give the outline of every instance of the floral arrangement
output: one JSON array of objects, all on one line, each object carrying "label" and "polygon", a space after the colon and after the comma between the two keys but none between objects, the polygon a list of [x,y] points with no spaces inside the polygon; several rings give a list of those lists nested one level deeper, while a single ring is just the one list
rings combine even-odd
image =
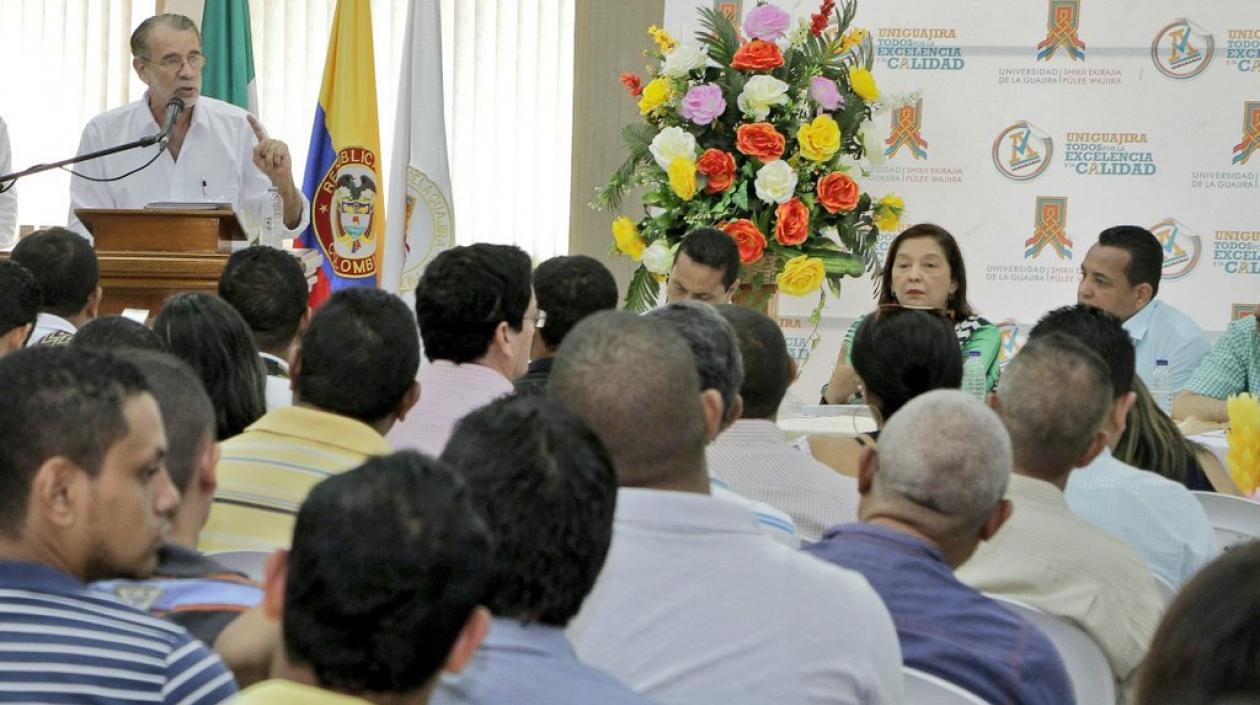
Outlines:
[{"label": "floral arrangement", "polygon": [[1244,495],[1255,501],[1260,501],[1260,399],[1246,393],[1228,398],[1227,411],[1230,429],[1227,434],[1228,447],[1227,460],[1228,468],[1232,478]]},{"label": "floral arrangement", "polygon": [[740,280],[756,291],[768,289],[801,296],[820,291],[815,320],[825,301],[824,281],[837,296],[842,278],[875,268],[874,247],[879,231],[896,231],[906,204],[894,194],[873,201],[856,180],[884,155],[870,118],[879,107],[880,92],[870,71],[874,51],[867,31],[849,27],[856,12],[856,0],[823,0],[817,13],[793,26],[789,13],[763,1],[746,16],[741,33],[720,11],[701,8],[702,27],[693,44],[680,43],[656,26],[648,29],[656,48],[647,51],[649,81],[629,73],[620,76],[646,122],[629,125],[622,134],[630,155],[597,194],[596,207],[616,210],[629,188],[645,186],[644,215],[636,220],[623,216],[613,222],[614,249],[640,262],[626,295],[626,308],[643,311],[655,305],[660,281],[670,271],[679,242],[688,231],[701,226],[719,227],[737,241],[743,267]]}]

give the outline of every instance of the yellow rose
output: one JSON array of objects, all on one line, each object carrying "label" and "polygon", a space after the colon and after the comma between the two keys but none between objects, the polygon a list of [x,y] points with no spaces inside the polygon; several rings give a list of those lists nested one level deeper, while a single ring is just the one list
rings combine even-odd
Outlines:
[{"label": "yellow rose", "polygon": [[905,203],[902,198],[894,194],[889,194],[878,200],[873,206],[873,222],[881,231],[892,232],[898,229],[901,217],[905,209]]},{"label": "yellow rose", "polygon": [[668,169],[669,181],[672,189],[682,200],[689,201],[693,198],[697,190],[696,169],[695,162],[684,157],[676,157],[670,164]]},{"label": "yellow rose", "polygon": [[849,72],[850,86],[857,95],[865,101],[870,102],[879,99],[879,92],[874,79],[870,71],[864,68],[850,68]]},{"label": "yellow rose", "polygon": [[797,137],[800,147],[801,154],[811,161],[822,162],[830,160],[840,148],[841,134],[839,127],[835,120],[828,115],[824,114],[814,119],[811,123],[802,124],[798,132]]},{"label": "yellow rose", "polygon": [[656,108],[670,100],[674,95],[674,89],[671,81],[663,78],[657,78],[648,83],[644,88],[638,105],[642,116],[646,115]]},{"label": "yellow rose", "polygon": [[646,246],[633,222],[627,217],[623,216],[614,220],[612,224],[612,231],[615,239],[616,247],[619,251],[629,256],[635,261],[639,261]]},{"label": "yellow rose", "polygon": [[826,275],[822,259],[801,255],[788,260],[785,264],[783,270],[776,278],[777,287],[779,291],[796,296],[804,296],[818,289],[821,285]]}]

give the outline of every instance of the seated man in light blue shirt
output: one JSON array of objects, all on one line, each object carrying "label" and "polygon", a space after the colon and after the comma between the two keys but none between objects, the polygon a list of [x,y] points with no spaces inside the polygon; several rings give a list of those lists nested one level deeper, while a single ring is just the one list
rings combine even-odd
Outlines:
[{"label": "seated man in light blue shirt", "polygon": [[618,480],[604,445],[586,425],[554,400],[534,395],[502,399],[471,413],[458,424],[441,457],[466,479],[473,507],[485,518],[498,543],[487,604],[493,615],[490,631],[477,655],[458,679],[447,680],[436,692],[432,704],[521,705],[553,705],[597,703],[608,705],[649,705],[653,702],[605,674],[579,662],[563,630],[584,602],[601,570],[611,541]]},{"label": "seated man in light blue shirt", "polygon": [[1054,310],[1042,317],[1030,334],[1030,341],[1056,331],[1075,337],[1100,355],[1109,367],[1114,402],[1103,427],[1108,446],[1088,465],[1073,472],[1064,491],[1068,504],[1074,513],[1125,542],[1145,559],[1157,576],[1173,587],[1180,586],[1218,553],[1215,534],[1200,504],[1182,484],[1171,481],[1153,471],[1138,469],[1113,457],[1110,451],[1124,431],[1128,410],[1133,406],[1134,353],[1129,338],[1115,317],[1097,308],[1079,304]]},{"label": "seated man in light blue shirt", "polygon": [[1199,326],[1181,311],[1156,299],[1159,289],[1164,253],[1164,248],[1153,234],[1139,226],[1123,225],[1108,228],[1100,234],[1098,243],[1090,248],[1081,266],[1081,280],[1078,286],[1078,303],[1100,308],[1119,318],[1134,344],[1136,353],[1136,373],[1154,391],[1151,375],[1158,359],[1167,360],[1171,379],[1170,392],[1176,393],[1188,385],[1191,376],[1211,347]]}]

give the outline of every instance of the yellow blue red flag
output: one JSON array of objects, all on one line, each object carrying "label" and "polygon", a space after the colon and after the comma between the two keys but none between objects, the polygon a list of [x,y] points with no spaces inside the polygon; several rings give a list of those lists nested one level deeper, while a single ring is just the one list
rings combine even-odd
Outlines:
[{"label": "yellow blue red flag", "polygon": [[309,302],[316,307],[337,290],[357,286],[377,286],[386,225],[380,162],[380,148],[370,0],[338,0],[333,20],[321,90],[316,110],[302,189],[311,202],[311,225],[302,235],[303,246],[321,251],[323,259]]}]

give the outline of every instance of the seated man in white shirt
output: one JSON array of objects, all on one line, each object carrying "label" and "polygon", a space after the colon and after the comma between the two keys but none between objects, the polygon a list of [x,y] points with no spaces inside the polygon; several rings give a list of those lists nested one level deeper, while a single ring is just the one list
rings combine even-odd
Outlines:
[{"label": "seated man in white shirt", "polygon": [[26,346],[68,344],[78,328],[96,317],[102,293],[99,283],[99,265],[96,254],[90,243],[66,228],[54,227],[32,233],[21,240],[12,252],[11,259],[25,267],[34,277],[40,291],[40,312]]},{"label": "seated man in white shirt", "polygon": [[603,312],[585,319],[567,337],[550,375],[549,393],[589,424],[607,447],[619,484],[611,549],[596,585],[569,631],[580,658],[666,705],[764,705],[768,703],[902,703],[901,654],[890,615],[863,577],[784,547],[765,536],[747,511],[711,497],[704,453],[707,439],[715,435],[722,421],[723,402],[717,389],[702,389],[693,356],[684,339],[662,321],[625,312]]},{"label": "seated man in white shirt", "polygon": [[196,24],[183,15],[165,14],[148,18],[131,34],[132,65],[141,81],[149,87],[142,99],[96,116],[85,126],[78,149],[80,155],[157,134],[163,127],[168,102],[178,97],[186,107],[174,126],[163,155],[158,145],[129,150],[78,164],[75,171],[97,179],[110,179],[139,170],[119,180],[100,182],[78,177],[71,178],[69,227],[87,237],[89,233],[74,211],[81,208],[140,208],[154,201],[228,201],[247,224],[259,220],[268,204],[268,188],[275,187],[283,203],[283,226],[293,237],[309,223],[309,205],[292,178],[291,158],[285,143],[267,137],[260,124],[244,110],[230,104],[200,95],[205,58]]},{"label": "seated man in white shirt", "polygon": [[1026,603],[1076,624],[1096,641],[1106,656],[1117,681],[1124,684],[1137,669],[1154,634],[1164,605],[1149,567],[1130,547],[1070,511],[1062,489],[1076,481],[1076,469],[1086,465],[1103,449],[1107,435],[1101,428],[1112,408],[1108,368],[1101,358],[1078,340],[1062,333],[1051,333],[1030,341],[1004,370],[991,403],[1011,437],[1013,467],[1006,495],[1015,507],[1006,524],[955,571],[959,580],[978,590]]},{"label": "seated man in white shirt", "polygon": [[1185,486],[1152,471],[1136,468],[1113,457],[1111,451],[1125,430],[1127,416],[1137,397],[1132,390],[1134,349],[1117,319],[1100,309],[1079,305],[1059,308],[1043,316],[1030,333],[1030,340],[1055,331],[1068,335],[1085,344],[1108,364],[1113,403],[1103,427],[1107,445],[1090,464],[1074,472],[1064,494],[1073,512],[1130,545],[1166,583],[1177,588],[1217,554],[1216,536],[1202,507]]},{"label": "seated man in white shirt", "polygon": [[432,455],[440,455],[457,422],[473,410],[513,391],[513,382],[526,372],[535,328],[546,316],[538,307],[531,286],[532,272],[529,256],[517,246],[476,244],[443,251],[427,265],[415,291],[415,312],[427,364],[421,366],[418,378],[421,389],[420,401],[412,412],[389,432],[387,439],[395,449],[411,448]]},{"label": "seated man in white shirt", "polygon": [[0,356],[22,349],[34,326],[38,316],[40,301],[40,292],[33,276],[25,267],[11,260],[2,260],[0,264]]},{"label": "seated man in white shirt", "polygon": [[309,289],[302,266],[296,257],[282,250],[266,246],[256,246],[235,252],[230,257],[218,282],[218,295],[237,310],[250,328],[266,370],[266,405],[268,411],[292,404],[289,374],[289,357],[310,320]]},{"label": "seated man in white shirt", "polygon": [[1151,376],[1158,360],[1166,360],[1170,371],[1170,392],[1175,393],[1187,386],[1193,373],[1210,349],[1210,344],[1197,324],[1185,314],[1170,305],[1155,299],[1159,290],[1165,248],[1149,230],[1136,226],[1124,225],[1107,228],[1100,234],[1098,243],[1090,248],[1081,266],[1081,280],[1078,286],[1078,303],[1100,308],[1114,315],[1122,322],[1136,349],[1136,372],[1150,389],[1156,389]]}]

